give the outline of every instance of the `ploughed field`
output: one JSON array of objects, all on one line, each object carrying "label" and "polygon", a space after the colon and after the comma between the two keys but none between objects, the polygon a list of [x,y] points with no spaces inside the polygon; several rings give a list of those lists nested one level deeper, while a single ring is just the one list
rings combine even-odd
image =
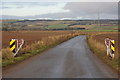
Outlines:
[{"label": "ploughed field", "polygon": [[93,36],[93,40],[94,38],[96,42],[100,42],[101,44],[105,45],[105,40],[104,42],[105,38],[108,38],[112,40],[115,40],[115,54],[116,58],[120,58],[119,52],[120,46],[119,38],[120,34],[120,33],[116,32],[104,32],[106,33],[101,33]]},{"label": "ploughed field", "polygon": [[115,40],[115,47],[117,50],[119,46],[120,49],[120,43],[118,42],[120,34],[120,33],[114,32],[108,32],[100,34],[94,36],[93,38],[97,41],[103,44],[105,44],[104,40],[106,39],[104,38],[108,38],[114,40]]},{"label": "ploughed field", "polygon": [[[2,31],[2,47],[4,48],[9,47],[9,43],[10,39],[24,39],[25,41],[25,46],[27,45],[31,45],[30,44],[40,40],[43,38],[51,36],[63,35],[71,33],[74,33],[71,31]],[[120,35],[120,32],[119,34],[116,32],[78,32],[81,34],[90,34],[88,35],[92,34],[96,34],[93,36],[93,39],[97,40],[96,41],[101,43],[104,44],[104,42],[105,38],[109,38],[115,40],[115,44],[117,44],[114,46],[118,48],[118,43],[119,45],[118,40],[118,35]]]},{"label": "ploughed field", "polygon": [[9,43],[10,39],[24,39],[25,41],[25,42],[24,46],[29,45],[32,43],[33,43],[42,39],[43,38],[51,36],[63,35],[71,33],[70,31],[2,31],[2,47],[4,48],[9,47]]}]

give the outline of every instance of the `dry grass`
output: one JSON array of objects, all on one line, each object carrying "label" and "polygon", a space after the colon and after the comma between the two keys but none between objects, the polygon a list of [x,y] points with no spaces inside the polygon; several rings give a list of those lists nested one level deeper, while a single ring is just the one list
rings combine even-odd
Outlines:
[{"label": "dry grass", "polygon": [[[102,33],[98,32],[100,33],[93,34],[89,36],[88,41],[90,47],[92,51],[106,63],[116,70],[119,71],[118,67],[119,69],[119,65],[118,65],[120,61],[120,59],[119,61],[120,57],[118,55],[118,51],[115,52],[115,59],[111,59],[108,55],[107,57],[106,48],[106,47],[104,43],[104,38],[106,37],[102,37],[101,35],[105,35],[104,36],[109,34],[109,36],[113,34],[115,34],[110,32],[111,33],[106,32],[108,33],[104,32]],[[101,41],[100,38],[103,38]],[[96,36],[100,36],[99,38]],[[118,50],[118,46],[117,49],[115,50]]]},{"label": "dry grass", "polygon": [[43,38],[51,36],[56,36],[60,35],[64,34],[62,35],[68,34],[71,32],[69,31],[2,31],[2,47],[5,48],[9,47],[9,43],[10,39],[14,38],[19,39],[24,39],[25,41],[25,42],[24,46],[31,45],[31,44],[36,42],[37,41],[41,40]]},{"label": "dry grass", "polygon": [[[23,47],[19,52],[18,56],[14,58],[13,54],[11,52],[8,47],[6,47],[3,49],[2,50],[2,56],[3,62],[3,66],[7,66],[7,65],[16,63],[25,59],[32,56],[37,54],[41,52],[58,44],[64,41],[69,40],[69,39],[78,35],[89,35],[88,41],[92,51],[102,59],[108,64],[109,64],[115,68],[117,71],[118,69],[118,60],[117,56],[119,55],[114,55],[116,56],[114,60],[112,60],[107,56],[106,55],[106,48],[104,44],[105,43],[100,43],[105,41],[104,40],[105,37],[97,37],[99,34],[99,36],[105,34],[109,34],[109,33],[111,34],[115,32],[88,32],[72,31],[43,31],[44,32],[40,31],[41,32],[37,31],[23,31],[21,32],[7,32],[7,34],[4,34],[4,39],[8,39],[3,43],[7,43],[8,40],[13,37],[18,38],[18,37],[22,38],[22,36],[25,40],[26,41],[24,46]],[[7,38],[7,36],[8,36],[11,35],[13,36]],[[13,33],[17,33],[13,35],[12,35]],[[118,54],[117,52],[116,54]]]},{"label": "dry grass", "polygon": [[79,33],[75,32],[77,33],[72,33],[62,34],[56,35],[52,35],[45,37],[44,37],[39,40],[35,41],[36,42],[29,44],[31,45],[22,46],[24,47],[20,50],[18,55],[16,56],[18,57],[14,57],[13,54],[8,47],[3,49],[2,50],[2,56],[3,62],[3,66],[7,66],[11,64],[14,64],[25,59],[41,52],[47,49],[63,42],[64,41],[69,40],[71,38],[76,36],[80,34],[81,33]]},{"label": "dry grass", "polygon": [[9,48],[5,48],[7,49],[2,49],[2,59],[9,59],[14,58],[13,54],[10,50]]}]

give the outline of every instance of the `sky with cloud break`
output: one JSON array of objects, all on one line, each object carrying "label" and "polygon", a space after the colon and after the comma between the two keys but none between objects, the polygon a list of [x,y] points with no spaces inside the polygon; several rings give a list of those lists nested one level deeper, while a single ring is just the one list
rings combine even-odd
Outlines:
[{"label": "sky with cloud break", "polygon": [[71,19],[75,20],[82,19],[97,19],[99,14],[100,19],[117,19],[118,17],[118,2],[15,2],[14,0],[10,2],[4,2],[0,3],[0,8],[2,9],[2,13],[1,14],[3,19],[58,19],[56,20]]}]

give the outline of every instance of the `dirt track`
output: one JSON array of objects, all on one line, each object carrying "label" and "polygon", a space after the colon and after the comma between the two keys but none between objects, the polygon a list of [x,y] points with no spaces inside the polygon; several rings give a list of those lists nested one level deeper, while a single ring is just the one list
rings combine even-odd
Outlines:
[{"label": "dirt track", "polygon": [[86,36],[78,36],[55,47],[41,54],[39,54],[24,61],[23,62],[9,68],[5,70],[3,70],[3,77],[6,78],[117,78],[118,76],[119,75],[115,72],[109,67],[95,56],[90,50],[86,42]]}]

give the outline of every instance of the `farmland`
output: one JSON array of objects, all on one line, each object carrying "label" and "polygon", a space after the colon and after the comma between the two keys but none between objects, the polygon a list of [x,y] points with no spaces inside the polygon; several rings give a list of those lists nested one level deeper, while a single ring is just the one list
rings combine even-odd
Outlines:
[{"label": "farmland", "polygon": [[3,31],[2,34],[3,34],[2,37],[3,42],[2,43],[2,47],[4,48],[9,47],[9,40],[12,39],[16,38],[17,39],[24,39],[25,41],[25,47],[26,45],[30,45],[30,44],[40,40],[43,40],[41,39],[45,37],[54,36],[63,35],[71,33],[70,31]]},{"label": "farmland", "polygon": [[[25,20],[21,21],[15,20],[6,21],[7,20],[3,21],[2,42],[2,52],[3,58],[2,56],[3,62],[3,66],[7,66],[7,65],[16,63],[41,52],[59,44],[74,37],[78,35],[89,35],[88,40],[89,45],[91,49],[97,56],[101,58],[108,64],[112,66],[116,69],[118,70],[118,44],[118,33],[116,31],[118,30],[117,23],[114,19],[114,21],[101,21],[101,25],[98,25],[97,22],[93,21],[68,21],[61,21],[37,20]],[[24,39],[25,41],[25,43],[19,53],[18,57],[13,57],[12,53],[9,49],[9,40],[14,38],[19,39]],[[115,48],[116,46],[115,59],[113,60],[109,59],[106,55],[106,48],[104,43],[104,39],[107,37],[115,40]],[[81,28],[79,29],[85,28],[85,30],[78,30],[75,28]],[[71,28],[72,28],[72,30],[68,30]],[[110,31],[114,31],[115,32],[109,32]],[[108,31],[108,32],[104,32],[104,31]],[[58,30],[61,29],[63,30]]]},{"label": "farmland", "polygon": [[90,2],[58,1],[59,2],[48,1],[30,0],[3,0],[1,6],[2,12],[0,20],[0,59],[1,73],[0,77],[4,80],[9,79],[42,79],[53,78],[57,79],[61,78],[62,79],[66,78],[73,79],[83,79],[103,79],[119,79],[120,75],[119,76],[120,70],[120,54],[119,50],[120,48],[119,35],[120,37],[119,18],[118,13],[120,10],[118,10],[119,5],[118,2]]},{"label": "farmland", "polygon": [[2,26],[4,31],[15,30],[60,30],[58,29],[64,30],[68,30],[72,28],[72,30],[82,30],[80,29],[89,30],[118,30],[117,24],[118,26],[117,20],[101,20],[101,21],[99,24],[97,20],[4,20],[2,24],[4,25]]}]

